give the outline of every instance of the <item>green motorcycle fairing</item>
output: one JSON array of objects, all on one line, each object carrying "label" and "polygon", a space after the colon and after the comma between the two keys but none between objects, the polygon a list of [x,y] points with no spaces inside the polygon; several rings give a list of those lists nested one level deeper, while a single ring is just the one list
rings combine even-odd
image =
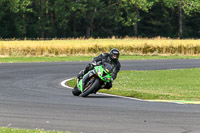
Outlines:
[{"label": "green motorcycle fairing", "polygon": [[111,71],[106,68],[104,69],[102,65],[100,66],[98,66],[94,67],[95,72],[98,74],[99,78],[105,82],[110,82],[112,77],[112,73],[109,72]]},{"label": "green motorcycle fairing", "polygon": [[82,93],[84,91],[83,86],[84,82],[83,84],[83,80],[86,76],[87,75],[90,73],[92,73],[98,75],[98,76],[102,81],[106,82],[110,82],[112,77],[112,69],[109,70],[110,66],[108,67],[104,67],[104,65],[99,65],[101,66],[95,66],[93,70],[90,71],[82,77],[84,78],[80,80],[77,86]]}]

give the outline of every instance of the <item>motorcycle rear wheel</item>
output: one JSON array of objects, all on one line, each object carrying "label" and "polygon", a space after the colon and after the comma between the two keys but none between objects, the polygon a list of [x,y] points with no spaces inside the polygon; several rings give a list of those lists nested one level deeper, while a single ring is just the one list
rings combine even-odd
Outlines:
[{"label": "motorcycle rear wheel", "polygon": [[79,96],[81,93],[82,92],[78,89],[77,84],[72,91],[72,94],[75,96]]}]

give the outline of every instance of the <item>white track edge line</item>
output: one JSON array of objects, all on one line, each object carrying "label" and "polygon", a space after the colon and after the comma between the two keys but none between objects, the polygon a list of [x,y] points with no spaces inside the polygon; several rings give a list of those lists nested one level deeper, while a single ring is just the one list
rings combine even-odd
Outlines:
[{"label": "white track edge line", "polygon": [[[155,101],[145,100],[134,98],[122,96],[115,95],[103,93],[99,93],[99,91],[97,94],[109,96],[117,97],[127,99],[139,101],[146,102],[158,103],[159,101]],[[65,84],[67,82],[75,78],[70,78],[68,79],[67,79],[61,82],[61,86],[71,89],[73,89],[73,87],[71,87]],[[170,103],[181,104],[185,104],[185,103],[171,102],[164,102],[166,103]],[[160,103],[164,103],[162,102],[160,100]]]},{"label": "white track edge line", "polygon": [[73,79],[74,78],[69,78],[71,79],[67,79],[61,82],[61,85],[64,87],[71,89],[73,89],[73,88],[65,84],[67,82]]}]

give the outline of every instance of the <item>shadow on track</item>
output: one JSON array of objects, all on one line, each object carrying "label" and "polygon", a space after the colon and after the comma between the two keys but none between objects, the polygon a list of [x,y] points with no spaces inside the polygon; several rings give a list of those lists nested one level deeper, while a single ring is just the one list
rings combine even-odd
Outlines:
[{"label": "shadow on track", "polygon": [[117,97],[110,96],[98,95],[92,95],[91,97],[91,95],[87,97],[84,98],[119,98]]}]

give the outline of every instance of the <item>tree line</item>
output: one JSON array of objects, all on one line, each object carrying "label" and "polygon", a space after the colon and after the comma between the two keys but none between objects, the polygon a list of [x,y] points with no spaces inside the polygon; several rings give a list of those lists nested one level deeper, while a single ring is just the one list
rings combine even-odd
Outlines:
[{"label": "tree line", "polygon": [[0,0],[0,38],[50,38],[87,37],[85,38],[94,37],[94,38],[101,37],[110,37],[114,36],[121,37],[127,36],[144,37],[153,37],[158,36],[176,38],[196,38],[200,37],[200,0]]}]

